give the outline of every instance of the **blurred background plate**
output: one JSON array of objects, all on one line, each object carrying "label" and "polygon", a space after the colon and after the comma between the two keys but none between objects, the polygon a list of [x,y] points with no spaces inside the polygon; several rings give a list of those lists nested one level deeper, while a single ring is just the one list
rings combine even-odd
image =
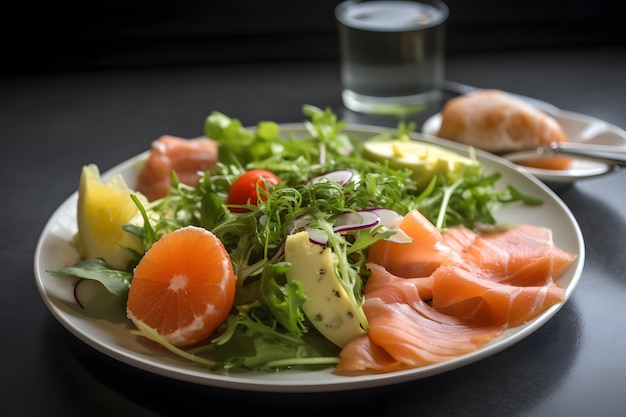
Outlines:
[{"label": "blurred background plate", "polygon": [[[570,141],[578,143],[591,143],[601,145],[623,146],[626,151],[626,131],[616,126],[593,117],[569,111],[555,110],[549,113],[559,122]],[[579,158],[574,158],[571,167],[566,170],[550,170],[525,167],[532,175],[549,184],[560,183],[569,183],[578,180],[595,177],[613,172],[615,168],[603,162]],[[441,124],[441,113],[436,113],[425,121],[422,127],[422,132],[427,134],[436,136]]]}]

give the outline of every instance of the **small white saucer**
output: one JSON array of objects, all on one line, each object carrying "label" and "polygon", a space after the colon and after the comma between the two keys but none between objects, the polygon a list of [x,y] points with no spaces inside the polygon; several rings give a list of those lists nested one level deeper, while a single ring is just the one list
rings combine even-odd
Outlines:
[{"label": "small white saucer", "polygon": [[[602,145],[623,146],[626,150],[626,131],[616,126],[603,121],[594,117],[573,112],[556,109],[548,112],[560,123],[570,142],[587,143]],[[607,174],[614,171],[614,167],[603,162],[580,158],[572,158],[573,162],[570,168],[566,170],[549,170],[525,167],[534,176],[546,183],[568,183],[578,180]],[[441,113],[437,113],[426,120],[422,127],[422,133],[437,136],[441,123]]]}]

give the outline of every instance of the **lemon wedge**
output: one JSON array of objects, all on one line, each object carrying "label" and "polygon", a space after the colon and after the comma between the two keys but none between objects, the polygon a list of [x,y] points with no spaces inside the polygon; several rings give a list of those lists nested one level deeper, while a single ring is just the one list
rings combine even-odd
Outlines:
[{"label": "lemon wedge", "polygon": [[147,199],[139,193],[133,191],[129,188],[120,174],[113,176],[104,183],[101,178],[98,167],[94,164],[90,164],[83,167],[81,174],[78,193],[77,216],[78,232],[75,237],[75,242],[81,256],[87,259],[94,258],[103,258],[112,269],[126,270],[133,259],[133,253],[129,249],[143,254],[143,247],[140,239],[136,236],[123,230],[122,226],[129,223],[138,214],[139,210],[131,198],[131,194],[135,194],[143,203],[147,203]]}]

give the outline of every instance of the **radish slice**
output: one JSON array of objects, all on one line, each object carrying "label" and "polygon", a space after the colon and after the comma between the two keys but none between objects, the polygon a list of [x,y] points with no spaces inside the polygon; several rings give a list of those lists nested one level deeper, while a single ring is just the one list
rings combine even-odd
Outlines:
[{"label": "radish slice", "polygon": [[398,225],[403,218],[404,217],[393,210],[384,208],[367,209],[377,214],[380,218],[381,232],[385,232],[391,230],[396,232],[393,235],[385,239],[386,240],[397,243],[412,243],[413,239],[402,230],[398,228]]},{"label": "radish slice", "polygon": [[323,231],[322,230],[309,227],[305,227],[304,230],[308,233],[309,241],[312,243],[317,244],[322,246],[326,246],[328,242],[328,235]]},{"label": "radish slice", "polygon": [[308,226],[311,220],[311,216],[309,214],[305,214],[297,217],[293,219],[291,223],[287,228],[287,232],[290,234],[299,229],[306,228],[304,227]]},{"label": "radish slice", "polygon": [[[395,211],[384,208],[375,208],[373,209],[367,209],[356,212],[346,212],[339,215],[335,220],[333,227],[333,232],[343,234],[353,231],[368,229],[380,226],[380,232],[394,231],[396,233],[385,239],[397,243],[412,243],[413,239],[397,226],[403,217]],[[297,230],[304,230],[308,233],[310,242],[323,246],[328,245],[328,235],[323,230],[310,227],[311,215],[305,214],[294,219],[291,224],[287,229],[289,234],[293,233]]]},{"label": "radish slice", "polygon": [[336,232],[342,232],[358,230],[375,227],[380,223],[380,218],[375,211],[366,210],[355,213],[353,212],[347,212],[337,216],[333,229]]},{"label": "radish slice", "polygon": [[327,245],[328,237],[324,231],[310,227],[309,225],[312,218],[309,214],[305,214],[298,217],[294,218],[289,226],[288,225],[287,232],[288,234],[292,234],[297,231],[304,230],[308,233],[310,242],[323,246]]},{"label": "radish slice", "polygon": [[377,208],[371,209],[366,210],[376,213],[380,219],[380,224],[389,228],[396,228],[397,226],[404,217],[393,210],[384,208]]},{"label": "radish slice", "polygon": [[308,183],[309,185],[322,180],[327,180],[338,183],[342,186],[346,184],[356,176],[359,175],[357,171],[350,169],[340,169],[323,174],[315,177],[311,179]]}]

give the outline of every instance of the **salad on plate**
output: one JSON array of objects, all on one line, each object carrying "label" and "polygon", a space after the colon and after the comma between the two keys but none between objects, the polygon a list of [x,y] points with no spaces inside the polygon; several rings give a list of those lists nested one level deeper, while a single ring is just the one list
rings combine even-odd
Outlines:
[{"label": "salad on plate", "polygon": [[[414,126],[400,123],[396,129],[362,138],[344,132],[345,123],[330,110],[304,105],[305,122],[302,135],[285,135],[278,124],[266,120],[253,128],[244,127],[238,120],[215,111],[205,119],[205,138],[179,140],[170,148],[158,143],[144,161],[138,189],[130,189],[120,176],[103,181],[95,164],[85,165],[78,190],[76,247],[82,258],[70,266],[46,271],[55,279],[75,278],[76,304],[84,303],[81,287],[94,282],[105,294],[116,297],[137,338],[146,338],[155,350],[165,350],[214,373],[332,368],[341,376],[393,372],[444,362],[481,348],[509,328],[522,325],[566,298],[558,280],[577,257],[555,246],[550,228],[498,222],[496,212],[503,205],[541,205],[543,201],[510,185],[500,185],[501,173],[486,173],[469,146],[464,153],[408,138]],[[154,188],[166,190],[152,195]]]}]

